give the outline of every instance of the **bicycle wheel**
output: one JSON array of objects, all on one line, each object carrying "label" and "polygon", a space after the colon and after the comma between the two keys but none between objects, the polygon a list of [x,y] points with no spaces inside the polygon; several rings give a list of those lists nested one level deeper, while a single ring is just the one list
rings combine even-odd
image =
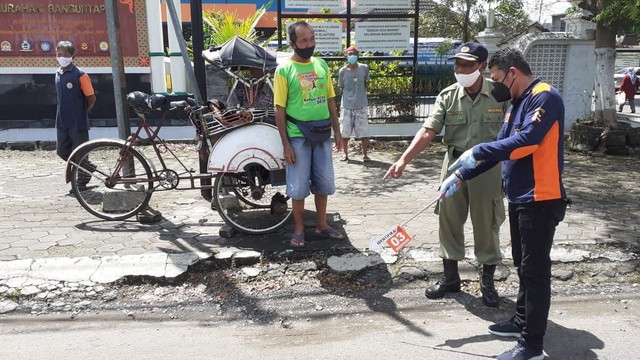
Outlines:
[{"label": "bicycle wheel", "polygon": [[245,172],[241,173],[225,173],[217,176],[214,185],[213,201],[215,202],[217,209],[223,220],[235,229],[241,232],[251,234],[264,234],[276,231],[286,224],[292,217],[291,201],[284,196],[286,186],[275,186],[267,183],[255,184]]},{"label": "bicycle wheel", "polygon": [[87,149],[81,149],[75,157],[71,181],[73,191],[81,206],[94,216],[107,220],[122,220],[133,216],[146,207],[153,191],[152,173],[149,165],[143,155],[134,149],[129,149],[126,155],[122,156],[126,148],[124,144],[114,141],[88,143]]}]

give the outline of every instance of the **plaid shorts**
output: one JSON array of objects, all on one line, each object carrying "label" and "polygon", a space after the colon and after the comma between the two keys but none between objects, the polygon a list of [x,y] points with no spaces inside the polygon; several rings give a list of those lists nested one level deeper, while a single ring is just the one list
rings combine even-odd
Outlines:
[{"label": "plaid shorts", "polygon": [[353,135],[356,139],[365,138],[369,137],[368,118],[368,111],[367,107],[355,109],[346,109],[341,107],[340,126],[340,131],[343,138],[348,138]]}]

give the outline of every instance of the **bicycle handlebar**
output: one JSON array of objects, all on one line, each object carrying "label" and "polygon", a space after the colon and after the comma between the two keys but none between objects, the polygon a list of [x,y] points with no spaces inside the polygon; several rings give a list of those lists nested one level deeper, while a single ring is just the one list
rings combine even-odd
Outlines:
[{"label": "bicycle handlebar", "polygon": [[184,108],[188,106],[192,107],[196,106],[196,101],[192,98],[188,98],[185,100],[175,101],[171,101],[170,104],[170,108]]}]

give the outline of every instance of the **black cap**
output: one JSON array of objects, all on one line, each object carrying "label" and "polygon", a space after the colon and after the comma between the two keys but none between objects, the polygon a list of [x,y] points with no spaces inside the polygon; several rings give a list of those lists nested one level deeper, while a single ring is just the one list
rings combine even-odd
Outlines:
[{"label": "black cap", "polygon": [[487,60],[488,56],[488,51],[486,47],[479,43],[475,42],[466,42],[454,50],[455,55],[448,59],[454,59],[456,58],[471,61],[483,62]]}]

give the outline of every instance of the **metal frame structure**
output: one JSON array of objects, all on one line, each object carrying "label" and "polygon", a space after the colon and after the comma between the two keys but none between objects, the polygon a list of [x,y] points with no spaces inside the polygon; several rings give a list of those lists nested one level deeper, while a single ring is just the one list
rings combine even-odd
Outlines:
[{"label": "metal frame structure", "polygon": [[[277,20],[278,48],[282,48],[282,30],[283,20],[288,18],[309,19],[344,19],[347,27],[346,36],[346,47],[351,46],[351,29],[352,19],[414,19],[413,39],[413,56],[368,56],[362,59],[377,61],[400,60],[411,60],[413,64],[412,77],[412,93],[415,93],[415,77],[417,69],[418,43],[419,8],[420,0],[415,0],[414,14],[402,13],[378,14],[352,14],[351,0],[346,0],[346,13],[342,14],[322,14],[282,13],[282,2],[286,0],[277,0]],[[338,61],[345,59],[341,56],[323,56],[322,58],[329,61]]]}]

